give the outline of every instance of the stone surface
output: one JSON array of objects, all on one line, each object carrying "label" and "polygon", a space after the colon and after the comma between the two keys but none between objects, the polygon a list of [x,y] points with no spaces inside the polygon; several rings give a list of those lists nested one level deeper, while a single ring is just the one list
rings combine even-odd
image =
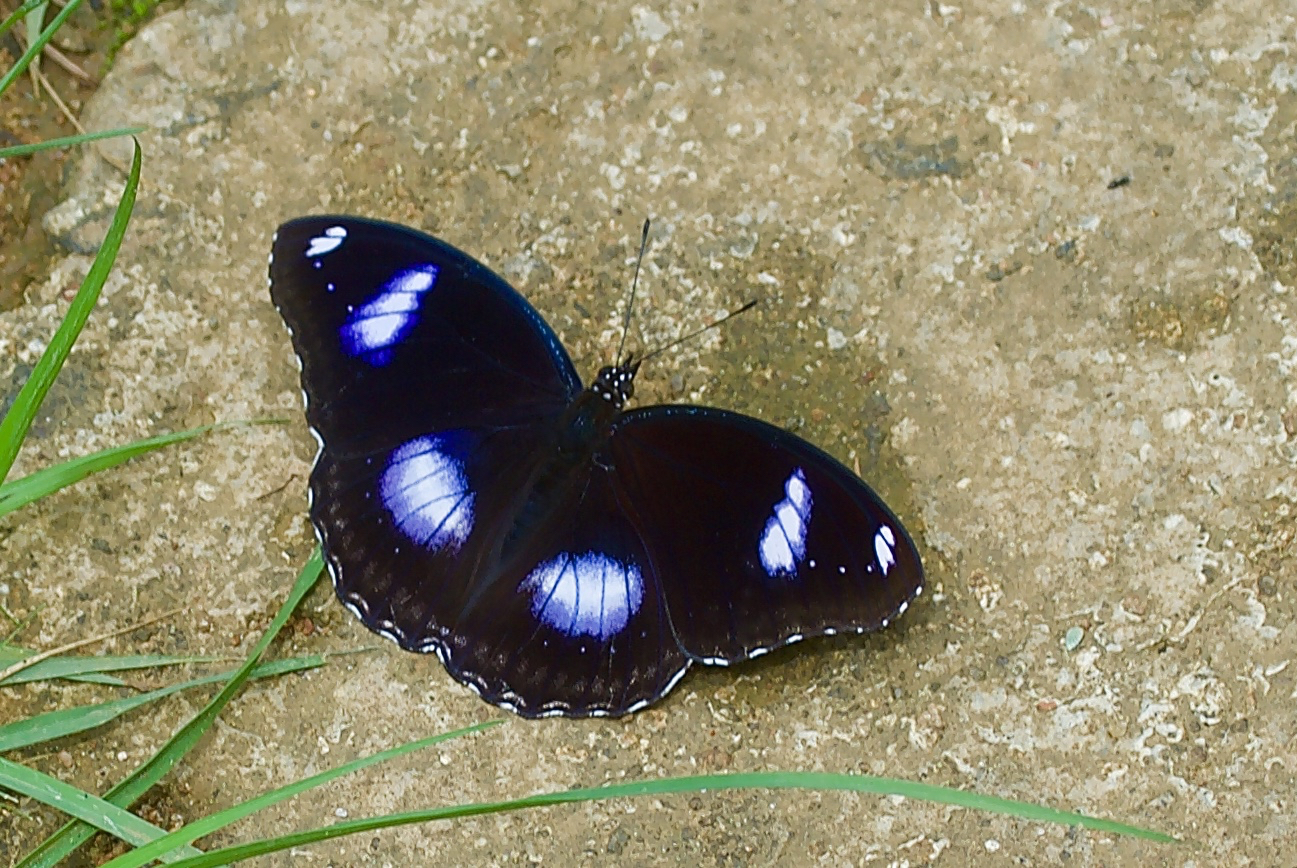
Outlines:
[{"label": "stone surface", "polygon": [[[388,811],[664,775],[763,769],[853,771],[919,779],[1155,827],[1201,844],[1174,848],[918,803],[835,794],[736,792],[576,806],[363,835],[314,848],[317,864],[378,865],[606,861],[727,864],[865,863],[1269,864],[1295,849],[1294,510],[1297,506],[1297,271],[1290,243],[1297,228],[1297,19],[1284,3],[1133,2],[1102,13],[1081,4],[764,4],[747,15],[714,4],[191,1],[146,28],[123,52],[85,118],[88,127],[147,124],[143,188],[120,263],[24,454],[19,471],[152,434],[217,420],[283,417],[289,424],[228,431],[97,477],[0,522],[1,604],[38,620],[20,639],[46,648],[186,604],[183,616],[111,648],[221,652],[248,647],[312,547],[303,491],[314,448],[301,417],[296,365],[264,284],[269,238],[278,222],[304,212],[347,211],[398,220],[437,233],[504,271],[553,322],[587,376],[613,348],[641,218],[656,218],[637,323],[651,346],[753,296],[760,311],[667,355],[642,375],[641,400],[701,400],[787,424],[862,469],[920,539],[933,588],[898,628],[870,638],[809,643],[732,671],[693,672],[665,703],[624,721],[518,721],[346,780],[216,837],[217,843]],[[498,715],[425,659],[371,638],[323,589],[304,608],[316,630],[296,633],[283,653],[377,647],[308,675],[254,686],[151,801],[191,818],[369,751]],[[122,142],[89,151],[45,227],[69,250],[27,307],[0,317],[0,372],[13,383],[29,370],[81,277],[121,185]],[[193,696],[104,730],[40,762],[79,785],[102,789],[146,755],[200,702]],[[86,689],[55,687],[0,698],[16,715],[88,698]],[[49,814],[0,820],[1,837],[28,844],[54,827]]]}]

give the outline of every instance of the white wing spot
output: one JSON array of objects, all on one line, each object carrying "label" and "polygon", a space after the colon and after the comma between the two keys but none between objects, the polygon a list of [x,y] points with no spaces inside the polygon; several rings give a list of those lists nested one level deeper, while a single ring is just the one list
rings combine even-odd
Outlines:
[{"label": "white wing spot", "polygon": [[798,565],[806,555],[806,539],[813,503],[813,499],[802,469],[797,467],[784,484],[785,498],[774,506],[773,515],[766,523],[759,542],[759,554],[763,566],[770,577],[791,577],[795,575]]},{"label": "white wing spot", "polygon": [[333,226],[326,229],[323,235],[317,236],[310,239],[308,248],[305,254],[308,258],[321,256],[338,248],[343,242],[348,234],[343,226]]},{"label": "white wing spot", "polygon": [[895,551],[895,534],[888,525],[882,525],[875,535],[874,544],[877,562],[882,574],[885,576],[896,562]]},{"label": "white wing spot", "polygon": [[532,613],[553,629],[572,637],[585,636],[606,640],[623,630],[642,603],[644,588],[640,567],[599,552],[591,551],[581,554],[564,552],[536,567],[522,582],[521,589],[530,595]]},{"label": "white wing spot", "polygon": [[447,451],[444,437],[421,437],[406,443],[394,451],[379,480],[379,494],[401,532],[420,545],[433,550],[447,548],[458,550],[472,530],[475,495],[468,485],[462,462]]}]

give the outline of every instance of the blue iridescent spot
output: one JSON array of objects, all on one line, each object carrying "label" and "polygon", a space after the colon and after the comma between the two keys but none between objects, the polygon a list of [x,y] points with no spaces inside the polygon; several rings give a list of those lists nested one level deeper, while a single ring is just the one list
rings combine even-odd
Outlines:
[{"label": "blue iridescent spot", "polygon": [[633,563],[626,563],[599,552],[590,551],[582,554],[566,552],[540,564],[522,582],[521,589],[530,595],[532,614],[551,627],[571,637],[587,636],[605,640],[622,631],[642,603],[644,587],[640,569]]},{"label": "blue iridescent spot", "polygon": [[806,542],[813,501],[811,492],[802,469],[798,468],[788,478],[784,487],[786,497],[775,505],[772,517],[767,520],[759,542],[759,552],[761,563],[770,577],[793,577],[806,554]]},{"label": "blue iridescent spot", "polygon": [[340,331],[343,348],[348,355],[361,357],[375,366],[385,365],[391,358],[391,348],[409,333],[416,321],[421,297],[433,288],[438,272],[436,265],[425,264],[400,271],[385,284],[375,298],[351,312]]},{"label": "blue iridescent spot", "polygon": [[473,528],[475,496],[467,481],[462,460],[451,453],[447,436],[428,436],[411,440],[394,451],[379,479],[379,495],[402,533],[417,543],[431,550],[449,549],[457,552]]}]

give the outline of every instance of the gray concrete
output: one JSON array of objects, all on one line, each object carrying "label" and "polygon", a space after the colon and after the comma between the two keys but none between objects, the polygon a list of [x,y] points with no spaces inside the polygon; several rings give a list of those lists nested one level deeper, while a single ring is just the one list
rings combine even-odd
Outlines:
[{"label": "gray concrete", "polygon": [[[145,29],[126,49],[87,113],[87,127],[146,123],[144,185],[121,262],[23,460],[22,469],[147,435],[220,419],[285,416],[291,424],[222,434],[112,472],[9,519],[0,527],[8,609],[41,614],[28,639],[51,645],[188,603],[188,614],[116,648],[227,651],[253,641],[311,547],[303,488],[314,448],[301,417],[295,364],[263,277],[271,231],[288,216],[333,209],[395,219],[438,233],[504,270],[554,323],[587,376],[611,348],[641,218],[657,217],[640,324],[652,343],[755,295],[761,312],[668,356],[643,375],[643,399],[700,400],[786,423],[861,468],[916,532],[932,587],[901,628],[862,640],[814,642],[735,671],[692,673],[665,703],[623,722],[521,721],[345,782],[243,826],[221,842],[381,811],[696,771],[770,769],[857,771],[917,778],[1153,826],[1201,843],[1178,849],[875,797],[749,792],[573,807],[361,836],[274,864],[382,865],[601,861],[766,864],[1280,864],[1296,850],[1293,554],[1297,417],[1294,231],[1297,226],[1297,22],[1292,5],[1265,1],[1121,3],[1105,13],[1077,3],[763,4],[749,16],[710,5],[192,1]],[[317,631],[295,633],[292,651],[380,648],[249,692],[153,803],[189,818],[359,754],[498,714],[449,679],[439,664],[374,640],[323,590],[306,607]],[[29,366],[85,267],[122,175],[95,155],[82,161],[48,227],[70,250],[26,308],[0,317],[0,361],[7,379]],[[67,778],[95,787],[141,758],[198,700],[188,698],[75,745]],[[59,688],[26,694],[26,711],[88,695]],[[9,824],[27,841],[51,826],[40,813]]]}]

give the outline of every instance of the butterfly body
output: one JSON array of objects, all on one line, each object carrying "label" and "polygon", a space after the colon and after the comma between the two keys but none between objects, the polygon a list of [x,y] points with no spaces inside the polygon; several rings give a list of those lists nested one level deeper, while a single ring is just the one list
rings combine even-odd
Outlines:
[{"label": "butterfly body", "polygon": [[481,264],[446,243],[392,224],[347,217],[310,217],[286,223],[276,235],[270,269],[272,297],[288,325],[301,363],[308,422],[322,444],[311,477],[311,514],[339,597],[365,624],[411,650],[437,653],[452,675],[490,701],[526,716],[621,715],[663,697],[693,663],[730,664],[809,636],[879,629],[903,612],[923,587],[918,553],[898,520],[866,485],[833,458],[800,438],[755,419],[712,408],[666,404],[626,410],[640,364],[631,361],[605,368],[585,389],[555,333],[519,294]]}]

